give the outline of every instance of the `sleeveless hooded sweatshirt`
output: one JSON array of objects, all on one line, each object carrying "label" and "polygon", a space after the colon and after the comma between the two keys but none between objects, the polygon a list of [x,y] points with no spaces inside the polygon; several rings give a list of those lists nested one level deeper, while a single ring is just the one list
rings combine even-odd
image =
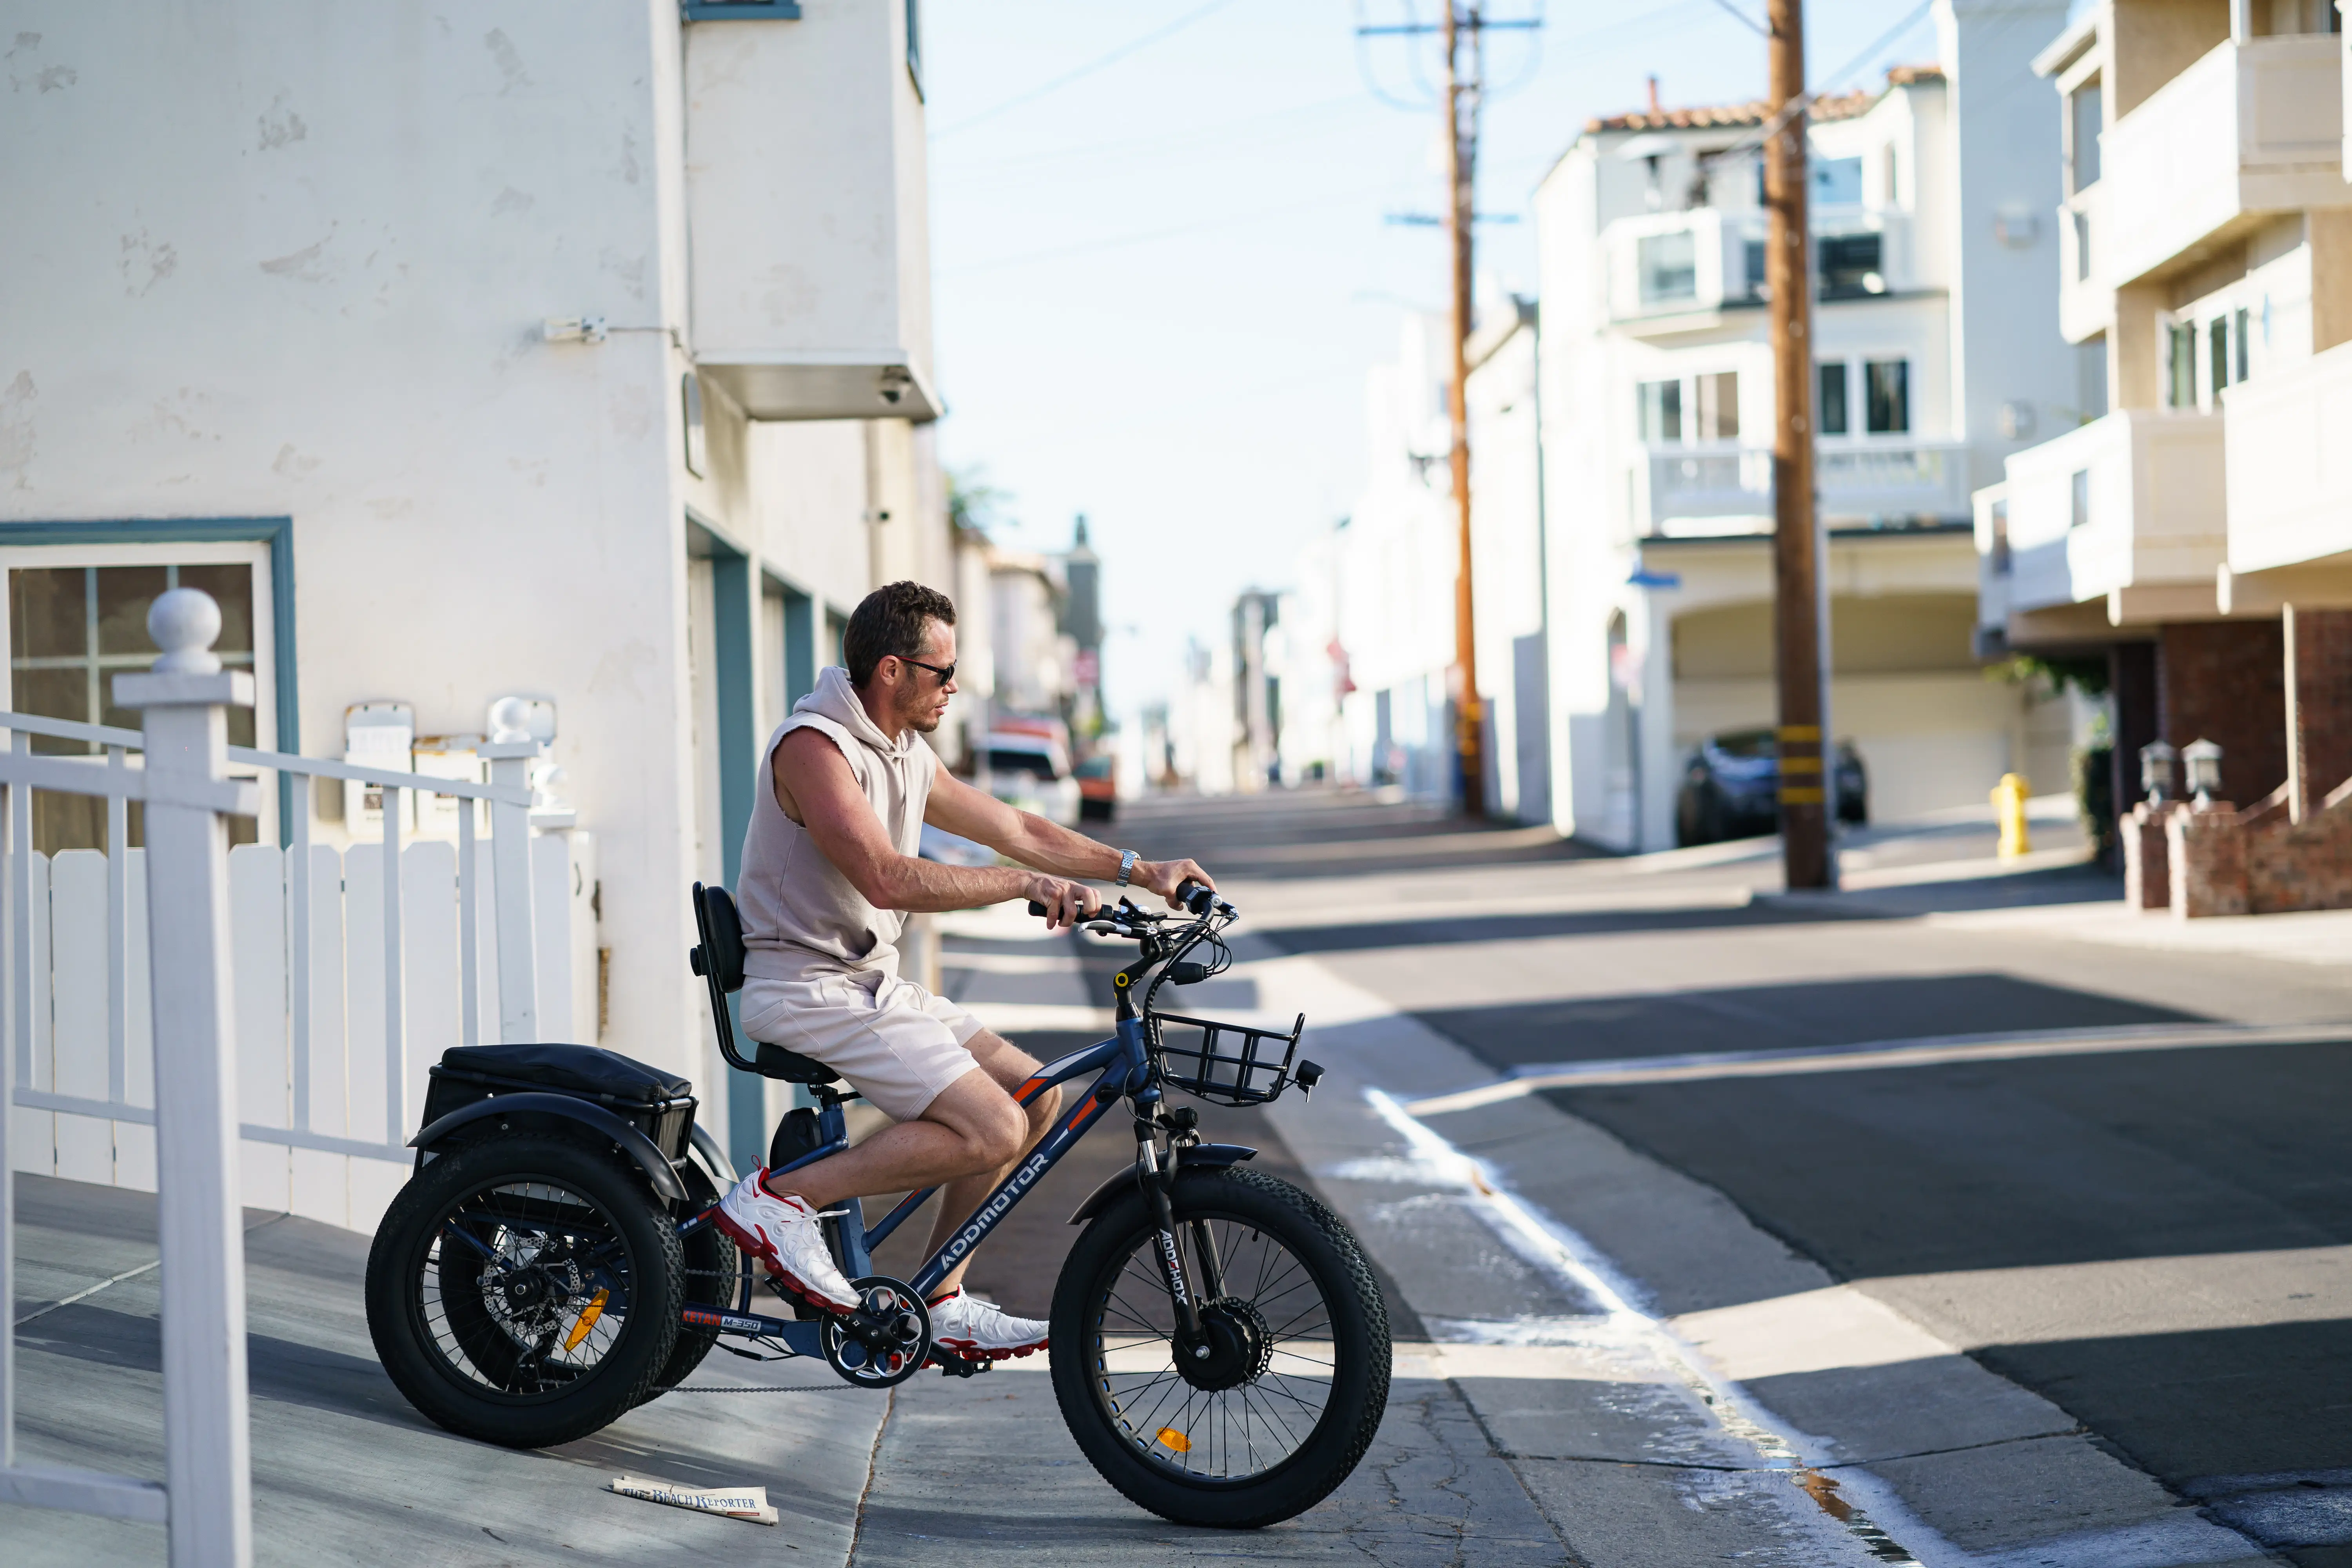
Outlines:
[{"label": "sleeveless hooded sweatshirt", "polygon": [[775,799],[772,763],[777,745],[795,729],[818,729],[838,748],[895,847],[907,856],[918,854],[925,808],[939,762],[919,733],[908,730],[894,745],[864,710],[844,668],[828,667],[769,741],[761,754],[751,816],[744,845],[736,898],[743,921],[748,976],[774,980],[796,980],[813,968],[897,973],[897,942],[906,922],[904,912],[877,909],[831,864],[808,831],[785,814]]}]

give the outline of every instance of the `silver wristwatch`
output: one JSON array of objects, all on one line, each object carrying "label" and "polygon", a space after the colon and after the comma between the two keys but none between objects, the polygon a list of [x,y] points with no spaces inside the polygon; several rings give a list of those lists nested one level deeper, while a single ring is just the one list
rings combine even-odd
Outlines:
[{"label": "silver wristwatch", "polygon": [[1130,849],[1123,852],[1116,885],[1122,888],[1129,886],[1133,870],[1139,859],[1138,852]]}]

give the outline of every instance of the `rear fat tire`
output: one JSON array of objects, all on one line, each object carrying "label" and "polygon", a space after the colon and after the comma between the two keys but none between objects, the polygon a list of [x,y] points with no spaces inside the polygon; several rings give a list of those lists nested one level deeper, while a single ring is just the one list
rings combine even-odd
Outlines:
[{"label": "rear fat tire", "polygon": [[1311,1194],[1263,1173],[1236,1166],[1184,1172],[1171,1198],[1180,1230],[1189,1217],[1210,1217],[1248,1226],[1279,1243],[1305,1267],[1322,1295],[1330,1321],[1336,1364],[1329,1400],[1312,1432],[1290,1457],[1261,1475],[1233,1482],[1185,1479],[1150,1462],[1117,1429],[1094,1385],[1090,1327],[1124,1266],[1156,1229],[1142,1193],[1129,1188],[1098,1215],[1075,1245],[1059,1275],[1051,1318],[1052,1378],[1059,1405],[1075,1440],[1103,1478],[1137,1505],[1174,1522],[1201,1527],[1255,1529],[1290,1519],[1314,1506],[1344,1482],[1367,1451],[1385,1412],[1393,1360],[1384,1298],[1352,1233],[1340,1218]]},{"label": "rear fat tire", "polygon": [[[365,1291],[371,1334],[382,1363],[394,1384],[417,1410],[448,1431],[520,1449],[553,1447],[596,1432],[657,1391],[656,1379],[673,1368],[683,1299],[683,1257],[672,1218],[635,1169],[595,1145],[554,1134],[527,1134],[485,1139],[435,1159],[400,1192],[380,1226],[370,1256]],[[439,1222],[454,1205],[488,1187],[535,1181],[559,1185],[595,1206],[623,1246],[632,1296],[619,1332],[602,1359],[559,1391],[518,1398],[476,1384],[444,1357],[425,1318],[420,1288]]]}]

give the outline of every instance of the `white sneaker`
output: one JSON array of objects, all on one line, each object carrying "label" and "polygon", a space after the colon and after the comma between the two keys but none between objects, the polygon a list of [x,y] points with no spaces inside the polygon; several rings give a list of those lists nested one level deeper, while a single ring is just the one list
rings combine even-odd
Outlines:
[{"label": "white sneaker", "polygon": [[772,1276],[812,1306],[841,1312],[856,1311],[861,1305],[857,1293],[835,1266],[816,1212],[798,1196],[779,1197],[764,1187],[764,1168],[749,1174],[722,1199],[713,1224],[738,1247],[762,1261]]},{"label": "white sneaker", "polygon": [[961,1288],[929,1303],[934,1344],[970,1362],[1026,1356],[1048,1346],[1049,1323],[1011,1316],[997,1305],[974,1299]]}]

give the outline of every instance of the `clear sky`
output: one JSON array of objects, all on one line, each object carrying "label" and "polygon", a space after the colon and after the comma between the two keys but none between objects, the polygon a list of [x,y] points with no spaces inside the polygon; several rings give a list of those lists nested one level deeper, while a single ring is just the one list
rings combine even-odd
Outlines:
[{"label": "clear sky", "polygon": [[[996,536],[1013,548],[1059,549],[1084,511],[1104,564],[1111,710],[1123,713],[1167,688],[1187,634],[1220,636],[1237,589],[1285,585],[1300,542],[1349,510],[1362,475],[1363,373],[1395,353],[1401,308],[1443,309],[1447,277],[1440,231],[1387,223],[1389,214],[1436,214],[1442,192],[1431,47],[1392,37],[1358,41],[1358,24],[1435,19],[1433,0],[925,0],[923,14],[940,381],[950,409],[940,437],[946,463],[1010,494]],[[1496,35],[1479,190],[1481,210],[1522,220],[1482,228],[1480,268],[1519,292],[1533,291],[1532,186],[1591,116],[1642,107],[1652,72],[1669,108],[1760,97],[1766,71],[1760,0],[1629,0],[1609,5],[1488,0],[1490,17],[1542,16],[1540,33]],[[1934,58],[1933,22],[1906,0],[1817,0],[1808,7],[1809,79],[1817,89],[1881,82],[1885,66]]]}]

